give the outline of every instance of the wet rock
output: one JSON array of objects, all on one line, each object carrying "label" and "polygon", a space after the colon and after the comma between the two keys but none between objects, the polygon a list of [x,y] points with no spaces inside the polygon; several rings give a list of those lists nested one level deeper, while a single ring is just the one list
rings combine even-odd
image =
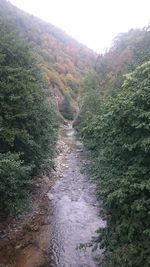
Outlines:
[{"label": "wet rock", "polygon": [[28,224],[26,227],[27,230],[30,231],[37,232],[39,229],[39,225],[35,224]]},{"label": "wet rock", "polygon": [[42,225],[49,225],[51,222],[49,218],[47,218],[43,221]]},{"label": "wet rock", "polygon": [[34,225],[32,228],[32,231],[36,231],[35,232],[39,230],[39,226],[38,225]]},{"label": "wet rock", "polygon": [[39,188],[41,186],[39,185],[41,184],[37,183],[36,182],[35,187]]},{"label": "wet rock", "polygon": [[45,214],[45,210],[41,210],[39,213],[40,215],[44,215]]},{"label": "wet rock", "polygon": [[16,251],[17,250],[21,248],[22,248],[22,244],[17,244],[19,245],[15,246]]},{"label": "wet rock", "polygon": [[3,239],[7,237],[7,234],[0,234],[0,239]]}]

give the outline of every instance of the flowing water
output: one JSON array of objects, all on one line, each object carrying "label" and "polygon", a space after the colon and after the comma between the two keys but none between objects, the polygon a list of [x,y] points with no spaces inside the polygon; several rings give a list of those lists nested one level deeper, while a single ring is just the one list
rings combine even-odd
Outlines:
[{"label": "flowing water", "polygon": [[53,228],[53,236],[50,249],[53,254],[51,255],[57,267],[93,267],[97,265],[93,259],[97,252],[94,253],[90,247],[85,250],[77,248],[82,244],[90,242],[92,237],[96,235],[95,231],[101,226],[105,226],[105,222],[100,218],[99,214],[100,208],[95,196],[95,192],[94,185],[90,182],[88,178],[82,171],[83,166],[86,159],[83,149],[82,143],[76,139],[73,127],[66,128],[66,142],[72,147],[71,152],[66,155],[65,162],[65,169],[62,176],[48,194],[48,196],[51,201],[54,208],[53,221],[52,220]]},{"label": "flowing water", "polygon": [[70,126],[64,129],[62,139],[65,145],[69,148],[66,153],[62,153],[63,161],[59,162],[61,173],[56,181],[54,185],[48,193],[49,203],[48,214],[45,220],[33,241],[30,245],[24,248],[20,253],[15,267],[85,267],[95,267],[96,263],[93,258],[97,255],[101,254],[101,251],[92,252],[91,246],[85,249],[79,249],[80,245],[90,242],[93,236],[96,236],[96,230],[100,227],[105,227],[105,223],[100,216],[100,212],[101,208],[96,199],[94,184],[91,183],[89,178],[83,171],[83,167],[87,161],[86,152],[84,151],[82,143],[77,139],[73,128]]}]

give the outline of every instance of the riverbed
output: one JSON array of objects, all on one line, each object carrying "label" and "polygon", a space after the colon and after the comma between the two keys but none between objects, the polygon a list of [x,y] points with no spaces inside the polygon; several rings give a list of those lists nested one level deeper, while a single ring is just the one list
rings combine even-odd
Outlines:
[{"label": "riverbed", "polygon": [[[88,157],[82,143],[76,135],[75,131],[70,124],[61,128],[57,148],[59,152],[55,160],[56,168],[55,172],[49,177],[40,177],[42,189],[42,194],[35,194],[38,208],[33,210],[28,219],[28,215],[23,218],[24,226],[19,229],[15,227],[11,237],[4,247],[1,257],[0,267],[97,267],[95,256],[102,254],[101,250],[92,251],[92,246],[85,249],[85,245],[91,243],[92,237],[97,235],[96,230],[100,227],[105,227],[105,223],[101,216],[101,206],[96,197],[94,184],[85,170]],[[18,234],[14,234],[17,230]],[[37,186],[41,185],[38,182]],[[43,192],[43,185],[45,188]]]},{"label": "riverbed", "polygon": [[92,252],[92,248],[80,249],[81,245],[91,242],[92,237],[96,235],[96,230],[100,227],[104,227],[105,223],[100,216],[100,207],[95,195],[95,187],[83,170],[86,160],[86,154],[82,144],[76,137],[74,129],[70,126],[64,130],[64,139],[68,146],[70,146],[70,151],[65,157],[63,174],[56,182],[54,186],[48,194],[48,196],[54,209],[52,224],[53,226],[53,236],[50,247],[51,256],[57,267],[93,267],[97,265],[94,259],[97,253],[100,254],[100,251]]}]

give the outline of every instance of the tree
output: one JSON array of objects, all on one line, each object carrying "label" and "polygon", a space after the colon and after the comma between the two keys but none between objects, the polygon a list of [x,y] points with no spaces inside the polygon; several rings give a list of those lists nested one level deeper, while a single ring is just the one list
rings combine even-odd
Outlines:
[{"label": "tree", "polygon": [[101,248],[105,248],[105,258],[102,265],[108,267],[131,266],[138,267],[142,266],[149,267],[149,250],[150,244],[149,240],[150,230],[149,206],[150,202],[149,194],[150,190],[150,167],[149,163],[150,153],[150,93],[149,95],[150,81],[149,75],[150,71],[150,61],[138,67],[131,73],[125,76],[122,87],[116,95],[104,97],[103,101],[99,101],[99,112],[91,112],[90,119],[88,116],[88,111],[86,116],[89,119],[81,130],[80,130],[88,146],[92,151],[93,163],[91,168],[97,184],[97,191],[98,197],[103,199],[105,216],[107,220],[107,227],[103,229],[99,229],[99,234],[97,242]]},{"label": "tree", "polygon": [[70,103],[69,98],[66,94],[64,98],[64,99],[61,104],[60,107],[60,109],[59,109],[62,114],[63,115],[65,119],[72,120],[73,120],[74,116],[73,110]]},{"label": "tree", "polygon": [[[5,203],[5,208],[9,210],[11,206],[11,196],[15,196],[13,204],[16,200],[16,206],[23,186],[28,183],[29,175],[30,177],[30,181],[33,175],[37,174],[42,165],[45,166],[45,160],[49,157],[49,167],[52,167],[52,160],[54,153],[54,146],[57,134],[57,120],[53,108],[46,104],[42,84],[36,62],[31,52],[30,48],[26,43],[20,33],[15,30],[12,24],[11,25],[7,19],[0,18],[0,37],[1,41],[0,46],[0,105],[0,150],[2,163],[0,173],[1,171],[0,190],[2,196],[3,196],[0,202],[0,207],[3,207],[3,200]],[[12,170],[9,177],[6,167],[6,161]],[[8,183],[8,189],[5,188]],[[20,174],[20,181],[18,180]]]}]

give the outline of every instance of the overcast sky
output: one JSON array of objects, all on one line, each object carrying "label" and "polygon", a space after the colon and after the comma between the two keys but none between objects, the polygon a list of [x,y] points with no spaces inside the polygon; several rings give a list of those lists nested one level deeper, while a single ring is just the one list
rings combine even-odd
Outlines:
[{"label": "overcast sky", "polygon": [[150,23],[150,0],[9,0],[10,2],[24,10],[47,21],[64,30],[70,35],[76,39],[80,42],[86,45],[90,48],[98,52],[104,52],[104,49],[110,46],[112,40],[118,33],[128,31],[128,29],[146,26]]}]

